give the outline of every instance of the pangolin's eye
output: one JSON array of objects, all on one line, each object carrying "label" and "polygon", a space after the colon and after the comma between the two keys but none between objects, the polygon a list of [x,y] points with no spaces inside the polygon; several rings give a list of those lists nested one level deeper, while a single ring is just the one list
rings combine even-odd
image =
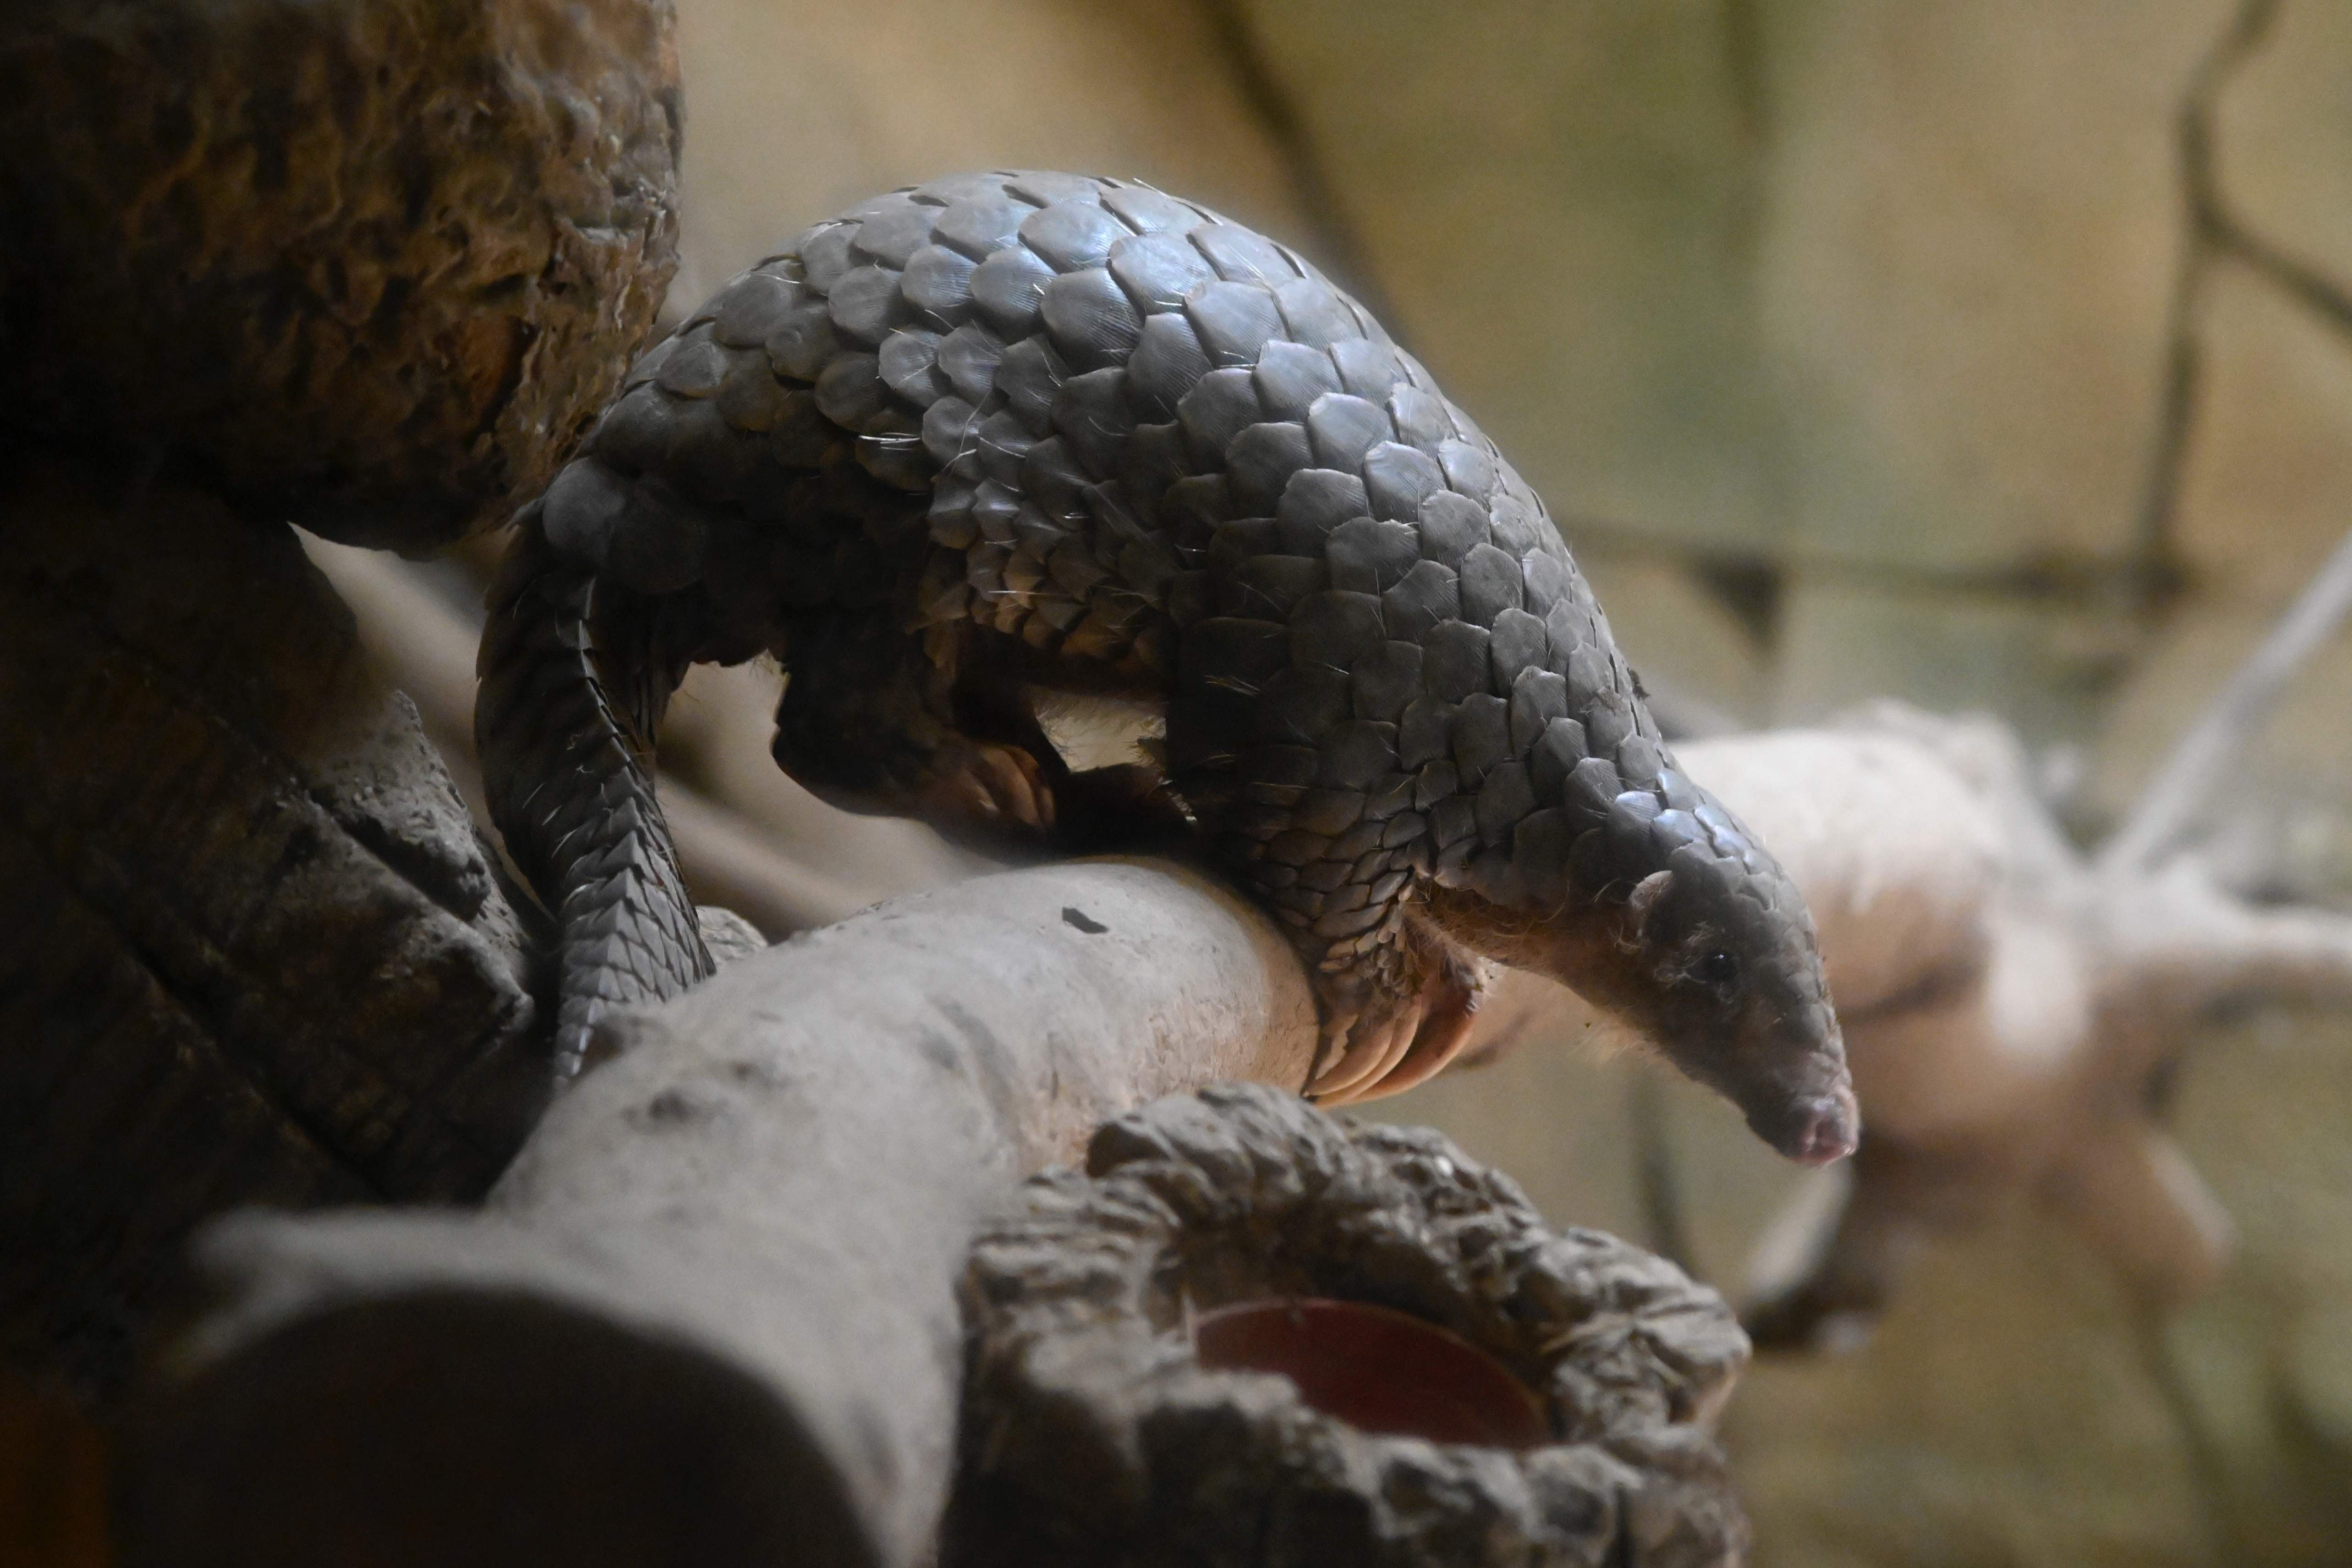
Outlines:
[{"label": "pangolin's eye", "polygon": [[1738,980],[1740,969],[1738,958],[1730,952],[1718,950],[1707,952],[1696,961],[1690,970],[1691,978],[1708,987],[1720,990],[1731,987]]}]

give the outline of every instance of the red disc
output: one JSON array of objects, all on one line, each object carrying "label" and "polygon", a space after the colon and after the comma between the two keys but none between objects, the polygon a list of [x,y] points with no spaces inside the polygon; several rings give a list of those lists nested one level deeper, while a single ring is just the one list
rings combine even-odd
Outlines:
[{"label": "red disc", "polygon": [[1330,1299],[1266,1299],[1227,1305],[1199,1315],[1192,1327],[1196,1354],[1207,1368],[1278,1373],[1292,1378],[1307,1405],[1370,1433],[1422,1436],[1432,1441],[1518,1448],[1538,1446],[1551,1439],[1540,1405],[1528,1387],[1493,1357],[1458,1336],[1408,1313],[1370,1304]]}]

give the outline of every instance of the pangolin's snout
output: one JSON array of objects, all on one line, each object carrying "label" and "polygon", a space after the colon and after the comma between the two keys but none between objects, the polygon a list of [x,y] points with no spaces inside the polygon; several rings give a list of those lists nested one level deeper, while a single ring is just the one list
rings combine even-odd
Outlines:
[{"label": "pangolin's snout", "polygon": [[1785,1157],[1806,1165],[1824,1165],[1851,1155],[1859,1144],[1860,1119],[1858,1104],[1850,1085],[1840,1082],[1832,1092],[1781,1102],[1770,1115],[1750,1113],[1749,1126]]}]

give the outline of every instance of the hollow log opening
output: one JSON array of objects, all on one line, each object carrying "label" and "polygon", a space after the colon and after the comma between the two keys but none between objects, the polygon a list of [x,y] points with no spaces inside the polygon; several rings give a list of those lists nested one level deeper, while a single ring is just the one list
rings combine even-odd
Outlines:
[{"label": "hollow log opening", "polygon": [[1516,1186],[1427,1130],[1347,1124],[1280,1092],[1237,1084],[1162,1100],[1107,1124],[1089,1146],[1086,1173],[1053,1172],[1030,1182],[1020,1211],[982,1230],[962,1288],[971,1342],[959,1477],[943,1555],[961,1568],[1040,1562],[1130,1566],[1361,1563],[1408,1564],[1716,1564],[1738,1559],[1747,1531],[1709,1430],[1748,1349],[1723,1301],[1661,1260],[1593,1231],[1551,1232]]},{"label": "hollow log opening", "polygon": [[1367,1433],[1513,1449],[1534,1447],[1551,1435],[1536,1395],[1496,1358],[1459,1337],[1405,1312],[1376,1305],[1334,1299],[1283,1297],[1232,1303],[1199,1316],[1191,1326],[1193,1352],[1208,1370],[1270,1372],[1288,1377],[1307,1406]]}]

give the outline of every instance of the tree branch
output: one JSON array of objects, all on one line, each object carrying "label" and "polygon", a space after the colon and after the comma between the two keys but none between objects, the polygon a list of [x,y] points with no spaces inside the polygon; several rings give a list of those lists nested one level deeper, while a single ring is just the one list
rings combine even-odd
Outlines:
[{"label": "tree branch", "polygon": [[613,1055],[551,1110],[479,1215],[364,1214],[236,1219],[213,1231],[204,1256],[236,1292],[194,1342],[195,1374],[171,1398],[133,1458],[122,1490],[125,1564],[307,1563],[362,1539],[394,1558],[453,1564],[512,1561],[516,1543],[485,1521],[528,1521],[531,1556],[576,1565],[782,1560],[906,1565],[926,1550],[947,1488],[961,1352],[953,1289],[974,1226],[1030,1171],[1075,1155],[1097,1122],[1164,1094],[1236,1078],[1295,1087],[1307,1072],[1317,1026],[1304,972],[1265,918],[1213,883],[1162,866],[1093,862],[995,876],[899,900],[747,959],[662,1008],[619,1016],[599,1040]]}]

